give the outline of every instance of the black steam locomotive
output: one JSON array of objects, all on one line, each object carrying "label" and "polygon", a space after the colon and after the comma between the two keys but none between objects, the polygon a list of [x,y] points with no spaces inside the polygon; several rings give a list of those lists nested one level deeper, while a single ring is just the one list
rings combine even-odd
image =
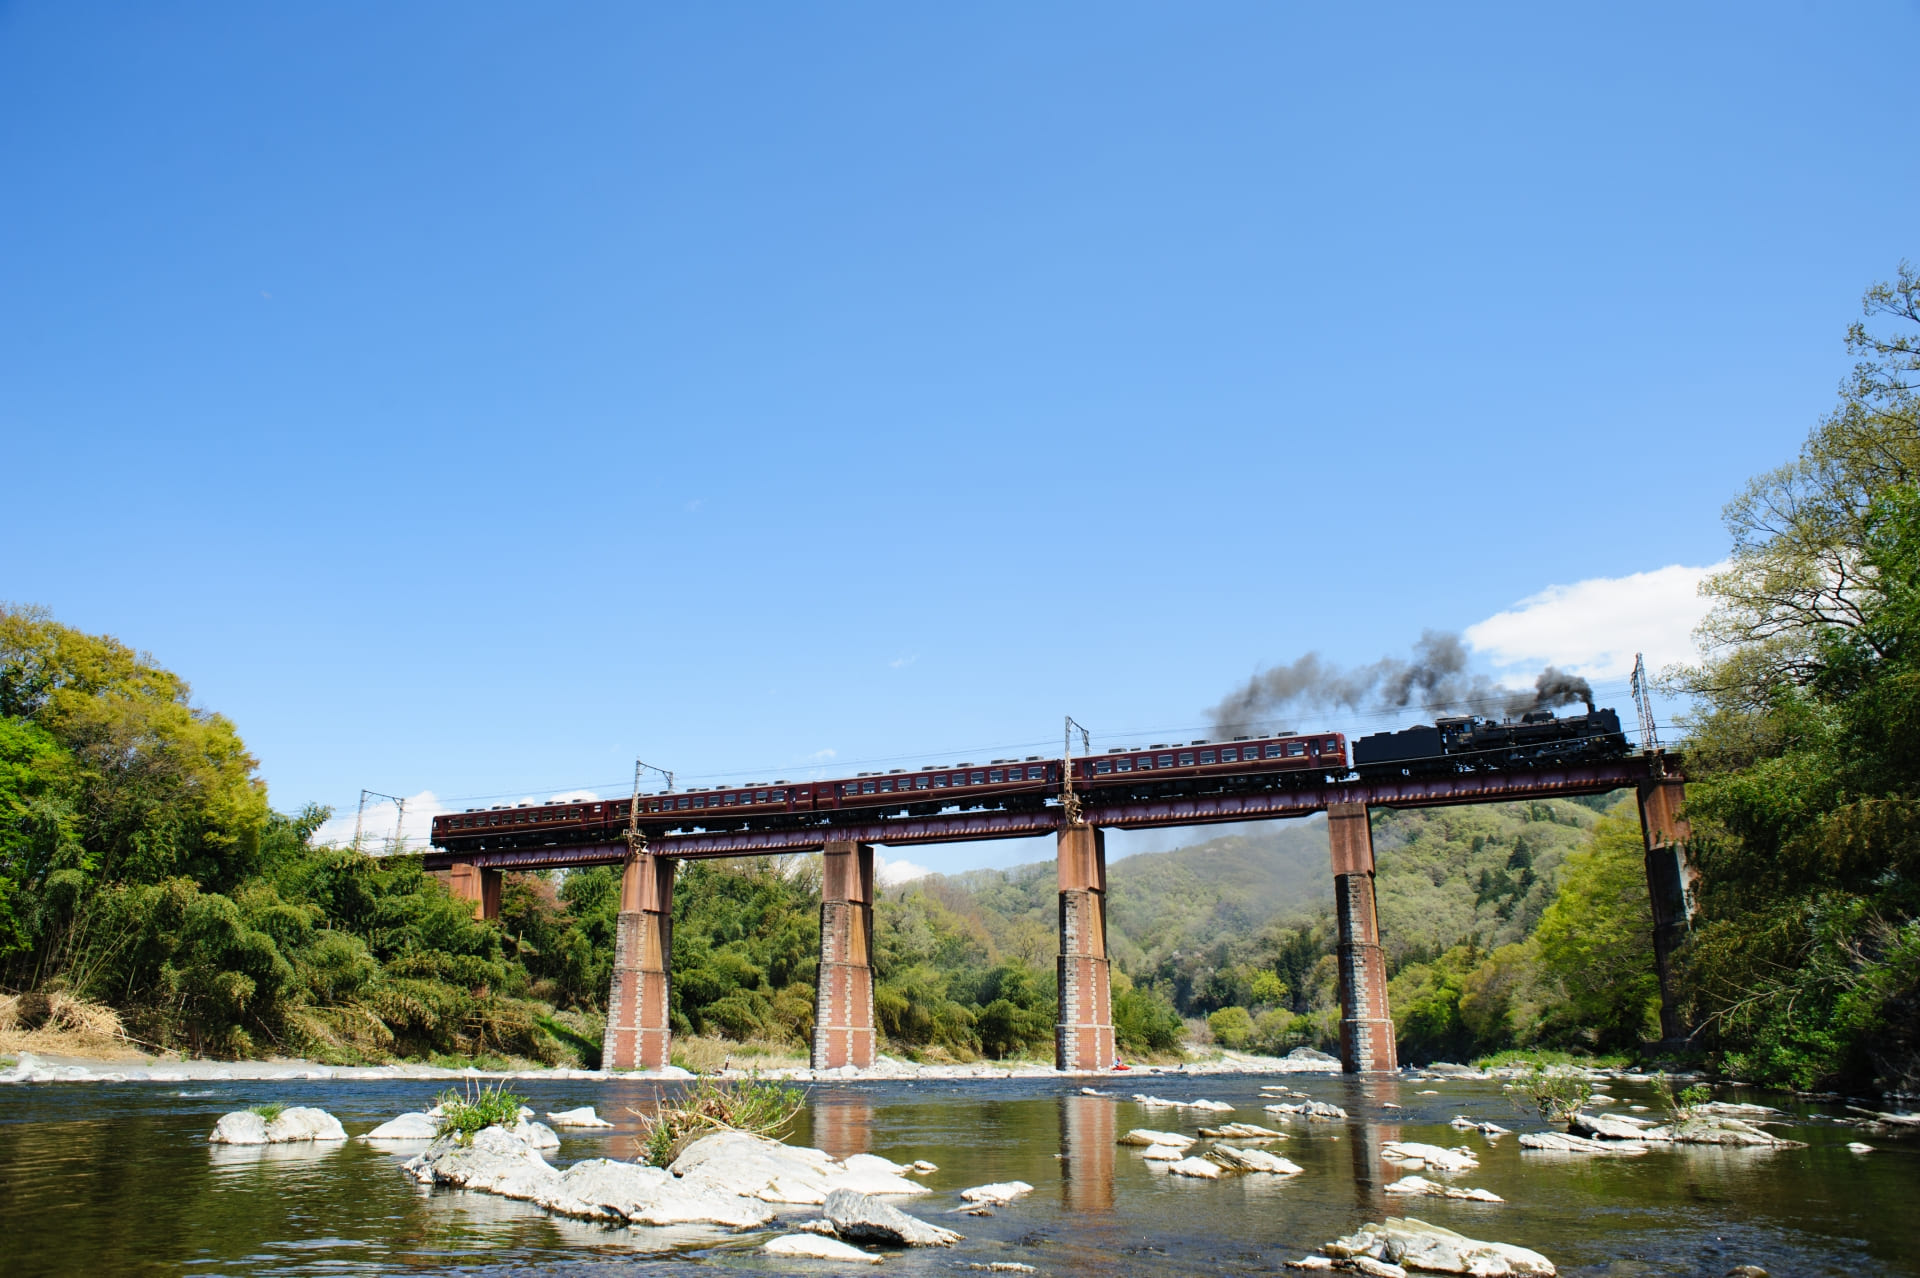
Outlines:
[{"label": "black steam locomotive", "polygon": [[1516,769],[1619,758],[1630,751],[1615,710],[1594,708],[1589,701],[1585,714],[1558,717],[1550,710],[1530,711],[1517,720],[1499,721],[1472,716],[1440,717],[1434,724],[1360,737],[1353,744],[1353,766],[1362,776]]}]

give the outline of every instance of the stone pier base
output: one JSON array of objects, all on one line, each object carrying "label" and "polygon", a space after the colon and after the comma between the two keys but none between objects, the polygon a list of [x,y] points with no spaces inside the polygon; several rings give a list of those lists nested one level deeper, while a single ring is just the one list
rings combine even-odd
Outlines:
[{"label": "stone pier base", "polygon": [[1338,928],[1337,967],[1342,1014],[1340,1030],[1342,1068],[1349,1073],[1389,1072],[1398,1069],[1394,1027],[1389,1010],[1384,953],[1379,940],[1374,885],[1374,861],[1368,810],[1364,803],[1333,804],[1327,809]]},{"label": "stone pier base", "polygon": [[1685,785],[1680,779],[1664,778],[1642,783],[1637,789],[1645,853],[1645,868],[1653,914],[1655,962],[1661,997],[1661,1023],[1663,1040],[1676,1044],[1690,1038],[1691,1029],[1682,1013],[1682,998],[1673,976],[1673,957],[1685,940],[1690,928],[1695,873],[1688,859],[1686,849],[1691,827],[1681,816]]},{"label": "stone pier base", "polygon": [[834,842],[824,847],[821,916],[821,949],[811,1063],[813,1068],[870,1067],[876,1058],[876,1034],[874,1022],[872,948],[873,853],[871,845],[854,842]]},{"label": "stone pier base", "polygon": [[1111,1008],[1111,975],[1106,943],[1106,874],[1103,831],[1091,826],[1068,826],[1058,836],[1059,923],[1060,955],[1058,962],[1059,1019],[1056,1028],[1056,1067],[1063,1070],[1107,1070],[1115,1063],[1116,1051]]},{"label": "stone pier base", "polygon": [[603,1067],[610,1070],[659,1069],[670,1063],[670,981],[673,884],[676,864],[672,859],[644,853],[630,857],[624,866],[615,944],[614,964],[603,1049]]}]

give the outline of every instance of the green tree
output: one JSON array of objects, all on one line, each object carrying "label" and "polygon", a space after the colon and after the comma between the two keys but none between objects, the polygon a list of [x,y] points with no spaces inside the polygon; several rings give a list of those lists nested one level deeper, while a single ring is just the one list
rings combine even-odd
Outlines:
[{"label": "green tree", "polygon": [[1600,819],[1589,847],[1569,854],[1563,866],[1558,896],[1543,916],[1535,936],[1541,968],[1564,992],[1565,1000],[1555,1012],[1558,1038],[1601,1051],[1632,1050],[1641,1040],[1659,1037],[1659,993],[1652,944],[1653,923],[1640,832],[1634,818],[1614,813]]},{"label": "green tree", "polygon": [[1216,1042],[1227,1048],[1237,1050],[1245,1048],[1254,1031],[1254,1021],[1247,1009],[1239,1006],[1230,1006],[1212,1013],[1208,1018],[1208,1026]]}]

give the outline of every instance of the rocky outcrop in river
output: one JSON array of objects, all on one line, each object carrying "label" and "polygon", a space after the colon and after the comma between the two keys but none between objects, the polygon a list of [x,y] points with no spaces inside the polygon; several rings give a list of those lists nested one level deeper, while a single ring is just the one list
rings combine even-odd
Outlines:
[{"label": "rocky outcrop in river", "polygon": [[295,1106],[279,1110],[271,1120],[252,1110],[231,1112],[221,1117],[209,1139],[210,1143],[234,1145],[260,1145],[309,1141],[347,1141],[347,1134],[337,1120],[325,1111],[314,1108]]},{"label": "rocky outcrop in river", "polygon": [[1289,1267],[1300,1269],[1343,1269],[1384,1278],[1404,1278],[1408,1271],[1468,1275],[1472,1278],[1552,1278],[1556,1267],[1542,1254],[1513,1244],[1480,1241],[1411,1217],[1364,1225],[1353,1234],[1324,1245],[1325,1256],[1290,1262]]}]

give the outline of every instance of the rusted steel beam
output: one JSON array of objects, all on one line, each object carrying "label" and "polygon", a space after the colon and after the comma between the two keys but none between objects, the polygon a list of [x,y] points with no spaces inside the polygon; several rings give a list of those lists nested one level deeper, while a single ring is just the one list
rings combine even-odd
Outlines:
[{"label": "rusted steel beam", "polygon": [[[1584,795],[1634,787],[1649,780],[1651,770],[1645,757],[1557,768],[1417,777],[1377,778],[1246,794],[1199,796],[1087,806],[1087,822],[1104,828],[1135,829],[1305,817],[1339,803],[1377,807],[1426,807]],[[684,860],[814,851],[831,841],[852,841],[897,846],[1040,836],[1057,832],[1064,822],[1059,808],[1013,812],[967,812],[873,820],[858,824],[657,836],[649,841],[650,852]],[[424,856],[427,869],[445,869],[458,862],[500,871],[621,864],[628,853],[624,842],[533,848],[453,851],[434,848]]]}]

